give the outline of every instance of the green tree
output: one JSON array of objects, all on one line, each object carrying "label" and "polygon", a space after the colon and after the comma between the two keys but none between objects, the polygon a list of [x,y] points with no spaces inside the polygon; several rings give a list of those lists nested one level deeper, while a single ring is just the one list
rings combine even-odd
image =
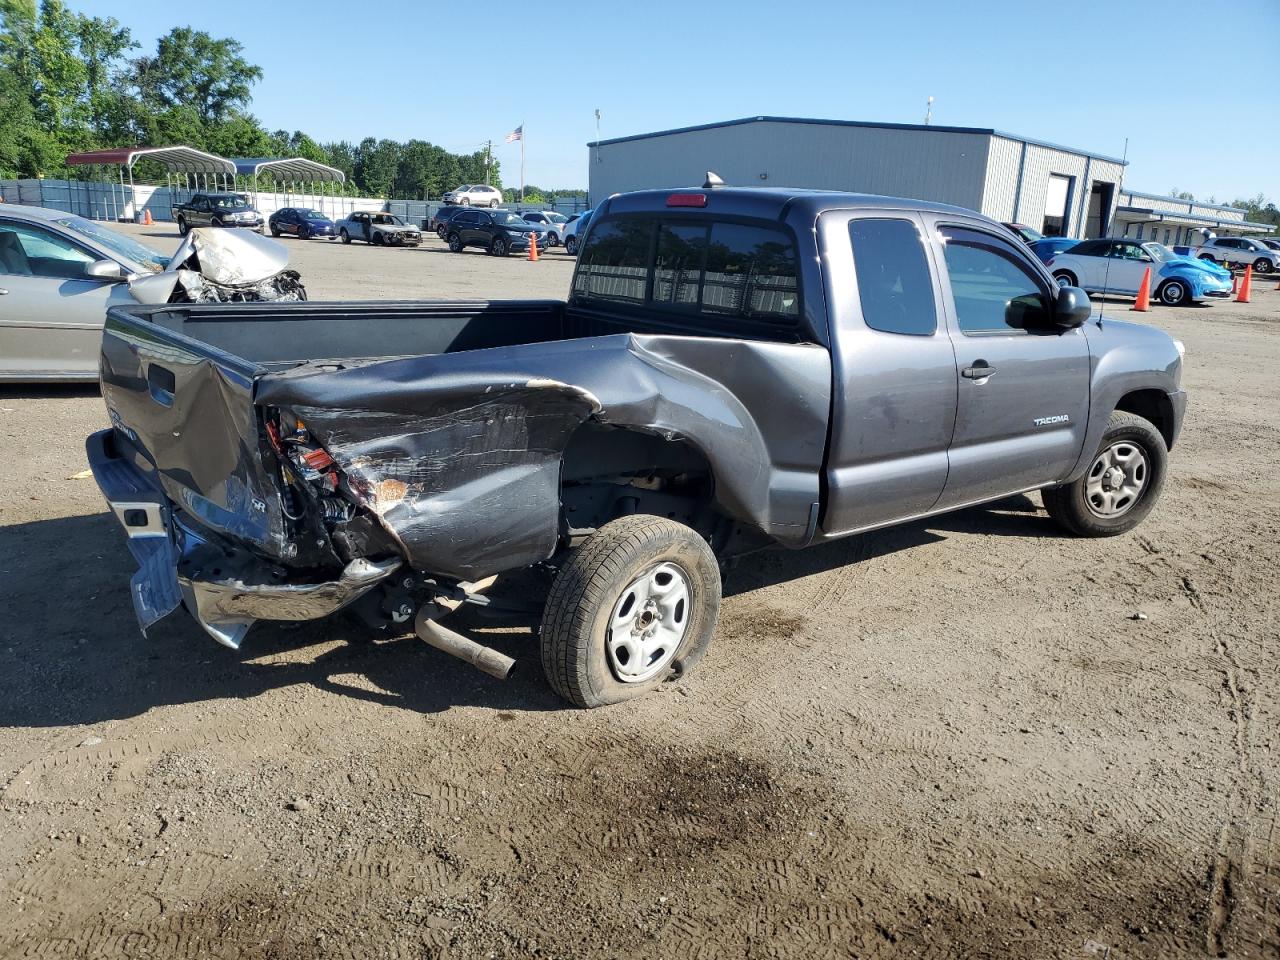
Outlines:
[{"label": "green tree", "polygon": [[165,109],[183,106],[192,108],[204,123],[213,123],[227,120],[249,106],[252,84],[263,77],[262,69],[244,59],[242,45],[232,38],[215,39],[206,32],[178,26],[159,40],[155,57],[141,57],[134,61],[133,80],[140,99],[145,103]]},{"label": "green tree", "polygon": [[378,197],[389,197],[398,169],[402,147],[400,143],[387,139],[378,140],[370,137],[363,140],[357,149],[357,157],[355,171],[356,180],[367,195]]}]

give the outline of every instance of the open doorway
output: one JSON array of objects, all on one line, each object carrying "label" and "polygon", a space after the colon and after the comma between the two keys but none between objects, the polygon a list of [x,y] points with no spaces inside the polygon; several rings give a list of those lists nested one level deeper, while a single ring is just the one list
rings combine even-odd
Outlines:
[{"label": "open doorway", "polygon": [[1109,226],[1109,217],[1112,206],[1115,185],[1111,183],[1094,181],[1091,186],[1087,216],[1085,234],[1085,238],[1097,238],[1106,236]]},{"label": "open doorway", "polygon": [[1066,235],[1070,221],[1070,200],[1074,178],[1062,175],[1050,174],[1048,180],[1043,220],[1041,231],[1043,235],[1049,237]]}]

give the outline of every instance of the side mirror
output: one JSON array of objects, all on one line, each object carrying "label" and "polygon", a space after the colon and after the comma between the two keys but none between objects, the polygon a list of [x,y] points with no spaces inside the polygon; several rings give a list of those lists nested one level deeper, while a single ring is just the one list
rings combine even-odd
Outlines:
[{"label": "side mirror", "polygon": [[85,278],[116,282],[126,280],[126,274],[122,267],[114,261],[103,259],[85,265]]},{"label": "side mirror", "polygon": [[1058,289],[1053,312],[1053,323],[1063,330],[1077,328],[1087,321],[1092,311],[1092,305],[1086,292],[1078,287],[1066,286]]}]

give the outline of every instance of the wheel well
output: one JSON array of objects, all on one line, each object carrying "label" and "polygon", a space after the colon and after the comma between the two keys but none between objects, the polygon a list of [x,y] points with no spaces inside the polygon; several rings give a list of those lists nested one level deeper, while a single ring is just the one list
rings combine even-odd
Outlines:
[{"label": "wheel well", "polygon": [[1173,432],[1174,418],[1172,402],[1163,391],[1156,389],[1145,389],[1131,392],[1122,397],[1116,406],[1116,410],[1136,414],[1151,422],[1159,431],[1164,438],[1167,446],[1171,448],[1173,444]]},{"label": "wheel well", "polygon": [[686,441],[667,438],[654,433],[587,422],[571,436],[562,458],[561,495],[564,524],[570,537],[577,531],[590,531],[619,516],[642,513],[671,518],[711,537],[720,523],[712,508],[715,488],[713,469],[701,451]]}]

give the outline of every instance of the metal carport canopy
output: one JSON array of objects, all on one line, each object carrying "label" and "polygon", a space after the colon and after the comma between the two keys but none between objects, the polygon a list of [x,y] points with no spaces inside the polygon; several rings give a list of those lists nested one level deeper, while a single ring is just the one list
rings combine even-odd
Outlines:
[{"label": "metal carport canopy", "polygon": [[121,147],[71,154],[66,157],[66,165],[117,165],[131,170],[136,161],[143,158],[156,160],[171,173],[236,174],[236,165],[230,160],[188,146],[175,145],[163,147]]},{"label": "metal carport canopy", "polygon": [[241,176],[256,176],[260,173],[266,173],[277,179],[299,182],[315,182],[330,181],[345,182],[345,175],[341,170],[304,158],[240,158],[233,161],[236,173]]}]

